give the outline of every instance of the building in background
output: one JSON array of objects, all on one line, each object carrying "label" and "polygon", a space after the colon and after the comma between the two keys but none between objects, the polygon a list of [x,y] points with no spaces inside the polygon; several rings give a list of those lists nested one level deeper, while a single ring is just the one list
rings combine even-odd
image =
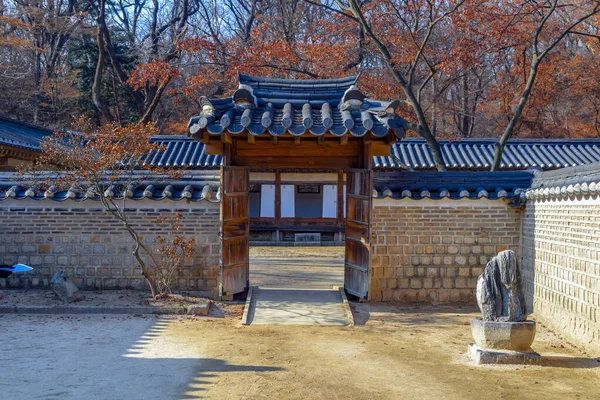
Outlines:
[{"label": "building in background", "polygon": [[52,130],[5,117],[0,115],[0,171],[14,171],[20,166],[30,164],[39,156],[41,150],[40,147],[42,140],[52,134]]}]

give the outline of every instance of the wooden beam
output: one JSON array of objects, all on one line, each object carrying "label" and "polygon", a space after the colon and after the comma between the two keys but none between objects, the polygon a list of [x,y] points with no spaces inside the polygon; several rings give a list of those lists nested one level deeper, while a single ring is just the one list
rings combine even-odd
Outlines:
[{"label": "wooden beam", "polygon": [[385,138],[385,143],[386,145],[390,145],[396,142],[397,140],[394,134],[388,134]]},{"label": "wooden beam", "polygon": [[202,137],[201,142],[207,145],[210,144],[210,134],[206,131],[205,130],[202,134]]},{"label": "wooden beam", "polygon": [[375,156],[389,156],[391,152],[391,147],[383,142],[381,141],[373,141],[371,144],[372,155]]},{"label": "wooden beam", "polygon": [[350,141],[344,146],[340,146],[338,139],[334,140],[330,140],[324,139],[323,145],[317,145],[316,140],[301,140],[300,144],[296,144],[291,138],[287,139],[283,139],[279,138],[277,145],[261,139],[256,139],[255,145],[250,145],[245,141],[236,141],[237,145],[237,155],[245,157],[263,157],[267,155],[274,157],[276,156],[289,157],[299,157],[303,156],[312,157],[329,157],[333,156],[340,157],[352,157],[359,155],[359,146],[363,146],[361,141]]},{"label": "wooden beam", "polygon": [[230,133],[228,132],[224,132],[220,134],[221,141],[224,143],[228,144],[232,144],[232,138]]},{"label": "wooden beam", "polygon": [[317,141],[318,143],[318,145],[324,145],[325,141],[325,139],[324,135],[320,135],[322,136],[319,136]]},{"label": "wooden beam", "polygon": [[359,155],[347,157],[304,157],[282,156],[272,156],[252,157],[240,156],[238,153],[235,158],[235,165],[240,166],[245,166],[253,168],[258,166],[262,168],[270,168],[275,169],[279,168],[302,169],[330,169],[361,168],[360,159]]},{"label": "wooden beam", "polygon": [[254,145],[255,143],[255,139],[254,135],[250,134],[247,134],[247,140],[248,144]]},{"label": "wooden beam", "polygon": [[272,136],[271,135],[270,140],[273,145],[277,145],[278,143],[278,137],[276,136]]},{"label": "wooden beam", "polygon": [[222,155],[223,153],[223,145],[224,144],[219,141],[214,141],[209,144],[205,146],[205,153],[208,155]]},{"label": "wooden beam", "polygon": [[341,137],[340,138],[340,145],[347,145],[348,141],[348,136],[347,134]]},{"label": "wooden beam", "polygon": [[296,136],[294,139],[294,144],[297,146],[301,145],[300,144],[300,140],[301,140],[300,136]]}]

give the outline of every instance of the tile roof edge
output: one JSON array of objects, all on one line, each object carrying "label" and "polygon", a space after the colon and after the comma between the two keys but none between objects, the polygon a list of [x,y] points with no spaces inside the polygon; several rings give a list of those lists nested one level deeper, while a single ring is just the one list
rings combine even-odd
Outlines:
[{"label": "tile roof edge", "polygon": [[55,131],[54,130],[38,125],[33,124],[5,116],[5,115],[0,114],[0,121],[6,121],[6,122],[38,130],[46,132],[50,134],[51,134]]},{"label": "tile roof edge", "polygon": [[593,163],[547,171],[536,171],[533,179],[532,189],[544,187],[550,187],[560,185],[571,184],[595,181],[600,181],[600,162]]},{"label": "tile roof edge", "polygon": [[[564,144],[587,143],[596,144],[600,145],[600,138],[580,139],[582,138],[570,139],[566,138],[562,139],[547,139],[525,138],[520,138],[516,139],[510,139],[507,144],[517,144],[522,143],[533,144]],[[496,138],[468,138],[455,141],[445,140],[438,140],[442,144],[457,144],[494,144],[499,140]],[[151,140],[162,140],[185,141],[195,141],[194,139],[188,136],[180,135],[164,135],[157,135],[152,137]],[[401,145],[404,143],[415,143],[426,144],[425,140],[421,138],[407,137],[396,143],[397,145]]]}]

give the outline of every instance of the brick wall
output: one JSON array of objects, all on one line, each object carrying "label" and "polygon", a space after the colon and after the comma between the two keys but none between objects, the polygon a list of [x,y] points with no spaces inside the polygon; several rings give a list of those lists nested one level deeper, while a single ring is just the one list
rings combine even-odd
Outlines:
[{"label": "brick wall", "polygon": [[400,200],[385,199],[374,201],[372,220],[372,237],[373,251],[370,296],[371,301],[390,301],[443,303],[452,302],[474,302],[477,277],[481,274],[488,260],[501,251],[507,249],[517,250],[519,242],[520,210],[509,206],[503,201],[475,200]]},{"label": "brick wall", "polygon": [[[123,230],[116,219],[102,210],[98,202],[90,201],[76,203],[68,201],[60,203],[49,200],[38,201],[30,200],[6,200],[0,203],[0,223],[3,227],[0,237],[0,261],[5,264],[23,263],[34,267],[35,271],[26,275],[14,276],[7,280],[0,279],[0,286],[24,287],[45,287],[55,272],[65,270],[78,286],[85,289],[105,289],[128,288],[141,289],[146,287],[141,271],[132,254],[133,242]],[[157,224],[156,218],[171,215],[174,210],[184,215],[181,230],[185,236],[196,240],[196,251],[192,258],[187,260],[177,281],[177,288],[201,291],[212,297],[216,297],[219,277],[220,243],[218,238],[219,214],[219,205],[205,201],[187,204],[170,201],[160,202],[146,200],[129,203],[131,220],[147,244],[152,246],[157,235],[170,229],[167,225]]]},{"label": "brick wall", "polygon": [[[588,188],[591,183],[600,181],[600,167],[588,167],[584,169],[569,169],[555,172],[538,174],[529,193],[523,218],[521,262],[528,306],[537,318],[590,350],[600,351],[600,199],[597,193],[584,193],[583,184]],[[573,190],[570,195],[566,190],[570,186]]]}]

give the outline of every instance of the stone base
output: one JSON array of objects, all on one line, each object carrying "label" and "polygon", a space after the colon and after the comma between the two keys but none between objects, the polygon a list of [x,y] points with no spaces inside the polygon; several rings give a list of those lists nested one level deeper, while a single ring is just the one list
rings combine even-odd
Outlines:
[{"label": "stone base", "polygon": [[480,318],[473,318],[470,324],[473,337],[478,347],[482,349],[491,350],[498,350],[501,352],[507,351],[528,352],[534,340],[536,327],[535,321],[523,321],[519,322],[507,321],[485,321]]},{"label": "stone base", "polygon": [[503,350],[492,350],[479,348],[475,343],[471,343],[468,348],[468,352],[471,359],[478,364],[507,364],[530,365],[538,365],[541,360],[541,356],[530,348],[527,352]]}]

